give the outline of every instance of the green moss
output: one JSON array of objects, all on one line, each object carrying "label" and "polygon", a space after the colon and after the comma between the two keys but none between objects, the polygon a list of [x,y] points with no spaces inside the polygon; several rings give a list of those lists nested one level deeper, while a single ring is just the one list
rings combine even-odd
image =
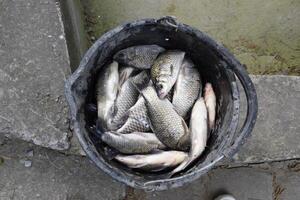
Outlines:
[{"label": "green moss", "polygon": [[154,17],[156,18],[167,15],[175,15],[180,21],[198,28],[229,48],[240,61],[247,66],[249,72],[255,74],[282,74],[299,75],[300,61],[300,1],[292,0],[270,0],[262,1],[258,0],[246,1],[235,0],[229,1],[193,0],[189,1],[173,0],[104,0],[100,1],[92,0],[81,0],[85,10],[86,22],[86,29],[92,39],[100,37],[106,31],[124,22],[142,18]]}]

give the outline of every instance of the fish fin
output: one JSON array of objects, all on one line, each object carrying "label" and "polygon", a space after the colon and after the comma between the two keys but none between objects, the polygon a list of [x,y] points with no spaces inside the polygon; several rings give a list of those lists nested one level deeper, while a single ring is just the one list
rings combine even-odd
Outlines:
[{"label": "fish fin", "polygon": [[147,86],[147,84],[141,83],[135,83],[131,80],[129,80],[131,83],[138,91],[141,95],[142,96],[145,98],[144,93],[143,95],[142,90],[146,88]]},{"label": "fish fin", "polygon": [[122,86],[123,85],[118,84],[117,87],[117,94],[119,94],[121,92]]},{"label": "fish fin", "polygon": [[111,107],[109,112],[112,114],[110,115],[114,117],[117,113],[118,109],[116,105],[115,106],[115,102],[114,105]]},{"label": "fish fin", "polygon": [[143,85],[143,86],[148,84],[150,80],[150,76],[148,71],[146,70],[143,71],[133,77],[130,78],[131,82],[137,85]]},{"label": "fish fin", "polygon": [[153,149],[153,151],[152,149],[150,153],[153,154],[157,154],[162,152],[162,150],[158,149]]},{"label": "fish fin", "polygon": [[172,64],[171,63],[170,68],[171,76],[173,76],[174,70],[174,65]]},{"label": "fish fin", "polygon": [[158,172],[163,170],[166,169],[166,166],[160,166],[162,167],[158,167],[154,169],[149,170],[152,172]]},{"label": "fish fin", "polygon": [[187,146],[187,142],[191,142],[189,141],[190,137],[190,134],[189,129],[187,125],[184,120],[185,119],[180,119],[182,120],[182,124],[184,129],[184,134],[179,140],[177,144],[178,147],[181,148],[186,149],[188,145]]},{"label": "fish fin", "polygon": [[124,70],[120,73],[119,78],[119,88],[122,86],[127,79],[125,78],[128,78],[130,76],[131,72],[129,73],[128,71]]}]

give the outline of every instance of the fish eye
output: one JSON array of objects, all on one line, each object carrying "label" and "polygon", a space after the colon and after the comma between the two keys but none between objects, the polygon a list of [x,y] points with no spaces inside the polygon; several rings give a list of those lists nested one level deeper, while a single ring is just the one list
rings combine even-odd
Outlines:
[{"label": "fish eye", "polygon": [[163,85],[162,84],[158,84],[157,87],[157,89],[161,90],[162,88],[163,90]]}]

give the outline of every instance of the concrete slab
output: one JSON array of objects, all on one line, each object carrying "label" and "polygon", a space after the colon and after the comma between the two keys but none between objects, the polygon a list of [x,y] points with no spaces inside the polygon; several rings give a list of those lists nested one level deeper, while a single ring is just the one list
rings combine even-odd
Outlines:
[{"label": "concrete slab", "polygon": [[299,53],[300,31],[300,2],[296,0],[265,0],[263,5],[260,0],[242,1],[238,0],[222,1],[198,0],[191,0],[187,2],[180,0],[156,0],[155,3],[151,0],[120,0],[116,1],[106,0],[87,0],[81,1],[84,6],[87,17],[86,24],[86,29],[92,40],[98,37],[108,30],[122,23],[142,18],[157,18],[168,15],[176,16],[179,21],[195,27],[207,33],[215,39],[223,44],[235,54],[242,63],[246,65],[250,73],[257,74],[277,74],[300,75],[300,71],[299,64],[300,60]]},{"label": "concrete slab", "polygon": [[70,73],[69,60],[66,45],[66,43],[58,2],[51,0],[30,0],[26,1],[20,0],[2,0],[0,8],[0,58],[1,62],[0,75],[0,133],[12,137],[20,138],[27,141],[31,141],[35,144],[59,150],[64,150],[69,148],[68,109],[64,96],[64,82],[66,78]]},{"label": "concrete slab", "polygon": [[298,163],[298,168],[295,172],[283,173],[278,173],[276,177],[275,188],[274,195],[274,199],[277,200],[299,200],[300,196],[300,189],[299,191],[300,185],[300,163]]},{"label": "concrete slab", "polygon": [[114,181],[108,176],[95,167],[87,158],[79,156],[69,156],[19,140],[12,140],[4,138],[0,136],[0,199],[6,200],[11,199],[98,199],[115,199],[134,200],[187,199],[198,199],[213,200],[214,197],[222,193],[231,193],[239,200],[295,200],[300,198],[299,183],[299,176],[300,162],[296,160],[258,164],[252,164],[246,167],[228,168],[221,167],[213,170],[198,180],[181,188],[173,189],[168,191],[149,193],[132,189]]},{"label": "concrete slab", "polygon": [[[19,140],[9,140],[3,141],[0,147],[0,159],[3,163],[0,162],[0,200],[23,199],[29,199],[33,200],[37,199],[48,200],[64,200],[68,199],[73,200],[116,200],[123,199],[125,192],[123,185],[114,181],[108,176],[95,167],[88,159],[78,156],[69,156],[47,149],[26,143]],[[31,167],[25,167],[24,161],[31,161]]]},{"label": "concrete slab", "polygon": [[173,189],[168,191],[149,193],[145,193],[142,191],[135,191],[134,196],[138,197],[137,199],[159,200],[170,199],[178,200],[185,199],[194,200],[198,199],[213,200],[217,196],[221,194],[229,193],[235,196],[239,200],[273,200],[272,195],[273,191],[272,186],[272,174],[258,169],[248,168],[244,168],[224,169],[220,168],[212,171],[202,178],[196,181],[189,185],[177,189]]},{"label": "concrete slab", "polygon": [[[300,77],[292,76],[282,76],[278,75],[276,76],[252,76],[252,79],[255,85],[258,97],[258,116],[256,124],[251,136],[246,143],[234,157],[234,161],[238,163],[252,163],[300,158],[300,145],[298,141],[300,141],[300,117],[298,113],[300,113]],[[241,93],[241,113],[246,113],[245,102],[245,94]],[[243,115],[241,121],[243,123]]]}]

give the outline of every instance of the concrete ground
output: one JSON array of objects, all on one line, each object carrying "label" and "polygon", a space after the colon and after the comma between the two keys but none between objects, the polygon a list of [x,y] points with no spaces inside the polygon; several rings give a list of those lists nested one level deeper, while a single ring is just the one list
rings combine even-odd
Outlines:
[{"label": "concrete ground", "polygon": [[57,199],[58,200],[105,200],[109,199],[113,200],[155,200],[172,199],[177,200],[190,199],[188,200],[198,199],[211,200],[217,195],[223,193],[231,193],[239,200],[299,200],[300,196],[300,161],[296,160],[248,165],[240,167],[229,167],[223,166],[215,169],[198,180],[181,188],[160,192],[147,193],[143,191],[134,190],[114,181],[108,176],[95,167],[87,158],[79,156],[68,156],[58,152],[41,147],[19,140],[12,140],[4,137],[0,137],[0,200],[36,199],[51,200]]},{"label": "concrete ground", "polygon": [[[230,192],[240,200],[300,200],[300,185],[299,118],[300,78],[295,76],[252,76],[255,83],[259,99],[259,112],[258,121],[252,137],[234,158],[235,164],[230,166],[221,166],[200,179],[184,187],[162,192],[147,193],[129,188],[113,180],[94,166],[87,158],[76,155],[66,155],[70,153],[80,154],[81,149],[69,129],[68,108],[64,98],[63,89],[64,81],[71,73],[69,57],[73,58],[70,51],[74,46],[67,47],[66,43],[70,35],[64,31],[72,24],[62,23],[62,13],[58,0],[0,0],[0,170],[0,200],[13,199],[75,199],[79,200],[90,199],[125,199],[129,200],[148,199],[199,199],[210,200],[219,193]],[[297,19],[299,19],[299,3],[292,0],[285,2],[265,3],[270,12],[263,12],[252,7],[259,1],[245,3],[222,1],[218,7],[212,7],[203,0],[193,5],[206,11],[194,19],[187,5],[181,6],[179,1],[164,1],[158,13],[150,14],[155,8],[145,13],[139,9],[135,9],[136,13],[129,13],[138,1],[134,0],[127,4],[127,1],[119,0],[120,5],[112,7],[111,1],[104,0],[101,7],[84,4],[85,13],[87,8],[94,11],[83,16],[72,16],[77,19],[84,17],[91,24],[103,26],[100,31],[111,28],[122,21],[137,18],[141,15],[149,17],[159,15],[174,14],[182,18],[184,22],[191,24],[205,31],[230,48],[240,60],[249,65],[249,70],[259,69],[257,73],[274,72],[272,66],[279,67],[279,72],[299,75],[297,66],[299,59],[299,26]],[[257,32],[248,32],[247,17],[256,15],[261,12],[260,23],[250,20]],[[230,28],[233,32],[240,26],[244,27],[236,34],[222,34]],[[95,32],[91,28],[88,35],[96,38],[103,32]],[[245,10],[241,13],[232,7],[235,6]],[[274,19],[278,8],[280,8],[279,17]],[[102,13],[97,21],[93,20],[98,13]],[[290,161],[275,162],[273,161],[290,159]],[[215,16],[209,19],[201,16]],[[49,150],[43,147],[55,149],[60,151]],[[82,37],[80,32],[75,39]],[[79,49],[77,56],[84,51]],[[72,70],[77,67],[74,63]],[[242,17],[236,18],[236,14]],[[86,2],[96,2],[91,0]]]}]

